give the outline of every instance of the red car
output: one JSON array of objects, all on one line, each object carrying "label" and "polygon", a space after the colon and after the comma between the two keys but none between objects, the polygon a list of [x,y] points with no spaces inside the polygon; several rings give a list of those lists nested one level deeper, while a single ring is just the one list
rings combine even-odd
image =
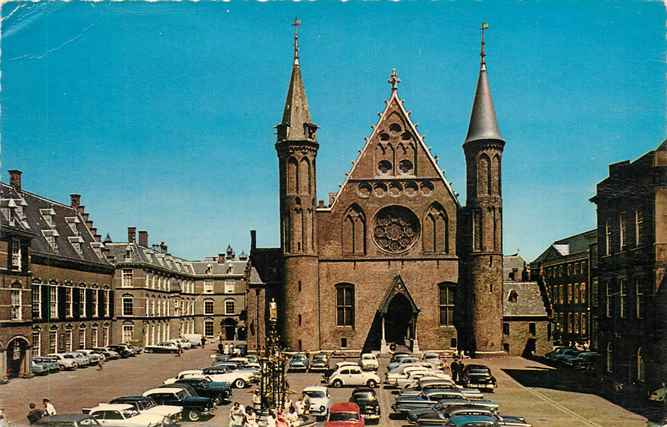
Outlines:
[{"label": "red car", "polygon": [[337,403],[330,406],[329,410],[329,414],[324,427],[365,427],[365,423],[359,407],[356,403],[348,402],[341,403]]}]

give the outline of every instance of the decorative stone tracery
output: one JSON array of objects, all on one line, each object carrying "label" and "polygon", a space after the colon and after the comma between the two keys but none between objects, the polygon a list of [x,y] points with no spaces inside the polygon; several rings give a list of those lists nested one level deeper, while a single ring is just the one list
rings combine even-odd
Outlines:
[{"label": "decorative stone tracery", "polygon": [[376,215],[373,231],[373,235],[375,242],[379,248],[385,251],[393,253],[400,253],[409,249],[416,241],[420,232],[419,218],[409,209],[403,206],[393,205],[381,209]]}]

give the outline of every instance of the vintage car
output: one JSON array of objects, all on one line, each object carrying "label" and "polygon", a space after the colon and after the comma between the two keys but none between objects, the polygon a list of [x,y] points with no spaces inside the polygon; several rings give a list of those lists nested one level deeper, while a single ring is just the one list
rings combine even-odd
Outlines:
[{"label": "vintage car", "polygon": [[359,407],[362,415],[366,423],[379,423],[381,412],[380,405],[375,390],[367,387],[358,387],[353,390],[350,398],[350,402],[356,403]]},{"label": "vintage car", "polygon": [[34,425],[50,427],[99,427],[101,424],[94,418],[86,414],[64,414],[58,415],[44,417],[36,421]]},{"label": "vintage car", "polygon": [[451,418],[455,416],[483,416],[494,417],[498,422],[498,426],[507,427],[533,427],[523,417],[509,416],[501,416],[490,410],[478,408],[460,407],[446,411],[432,411],[422,414],[417,418],[410,419],[409,421],[415,424],[419,427],[428,426],[443,426]]},{"label": "vintage car", "polygon": [[650,394],[648,398],[650,401],[659,402],[664,402],[667,395],[667,386],[663,386],[663,387],[657,389],[650,393]]},{"label": "vintage car", "polygon": [[208,415],[212,413],[214,404],[212,399],[200,396],[193,396],[187,391],[181,388],[158,388],[147,390],[142,396],[150,397],[160,405],[175,406],[179,406],[182,408],[183,418],[189,421],[194,422],[201,420],[202,415]]},{"label": "vintage car", "polygon": [[299,371],[302,372],[307,372],[309,368],[309,360],[307,356],[303,353],[296,353],[289,359],[288,364],[288,371],[291,372]]},{"label": "vintage car", "polygon": [[189,385],[196,391],[197,395],[207,397],[213,400],[216,405],[221,405],[229,401],[232,394],[231,383],[214,381],[207,377],[201,378],[183,378],[176,381],[175,385],[180,383]]},{"label": "vintage car", "polygon": [[75,353],[79,353],[83,354],[89,358],[91,362],[91,364],[96,364],[101,361],[105,361],[106,360],[106,356],[102,354],[91,349],[80,349],[75,351]]},{"label": "vintage car", "polygon": [[145,353],[176,353],[180,350],[177,344],[173,342],[160,342],[160,343],[153,345],[146,346],[144,350]]},{"label": "vintage car", "polygon": [[369,353],[365,353],[361,355],[360,361],[360,365],[363,370],[370,371],[377,371],[379,368],[379,363],[375,354]]},{"label": "vintage car", "polygon": [[310,365],[310,371],[325,371],[329,369],[329,358],[326,353],[316,353],[312,358]]},{"label": "vintage car", "polygon": [[107,360],[115,360],[121,358],[120,354],[117,352],[113,350],[103,347],[94,347],[92,352],[98,353],[104,355],[106,361]]},{"label": "vintage car", "polygon": [[450,418],[444,426],[447,427],[499,427],[500,425],[498,421],[495,417],[491,416],[481,415],[457,415]]},{"label": "vintage car", "polygon": [[328,379],[328,385],[336,388],[344,386],[358,386],[365,385],[371,388],[377,387],[380,383],[380,378],[373,372],[364,371],[358,366],[345,366],[333,373]]},{"label": "vintage car", "polygon": [[56,358],[58,365],[61,370],[72,370],[76,369],[80,367],[79,362],[72,354],[66,353],[53,353],[48,355],[48,357]]},{"label": "vintage car", "polygon": [[165,415],[141,413],[132,405],[128,404],[101,404],[90,409],[88,415],[97,420],[100,425],[111,427],[156,427],[169,426],[171,421]]},{"label": "vintage car", "polygon": [[138,396],[124,396],[113,399],[108,403],[113,404],[126,404],[133,405],[140,413],[147,412],[145,413],[155,414],[167,417],[167,423],[172,424],[176,424],[181,419],[182,413],[182,407],[178,406],[158,405],[156,401],[150,397]]},{"label": "vintage car", "polygon": [[497,383],[495,378],[491,373],[490,369],[486,366],[477,364],[469,364],[464,367],[461,376],[461,382],[467,387],[483,389],[493,391],[496,387]]},{"label": "vintage car", "polygon": [[425,352],[422,357],[423,361],[429,363],[432,367],[433,369],[442,370],[444,367],[444,362],[441,358],[439,354],[434,352]]},{"label": "vintage car", "polygon": [[77,351],[72,351],[74,352],[69,352],[64,354],[69,354],[73,356],[77,361],[79,367],[87,367],[92,365],[93,363],[92,359],[85,354]]},{"label": "vintage car", "polygon": [[436,413],[441,413],[448,414],[459,409],[488,411],[493,413],[497,413],[499,405],[495,402],[488,400],[471,401],[464,399],[455,399],[453,400],[441,400],[436,404],[429,408],[419,408],[409,411],[406,416],[406,419],[412,423],[415,423],[421,417],[429,417],[434,418]]},{"label": "vintage car", "polygon": [[35,375],[47,375],[50,371],[49,364],[48,366],[46,362],[40,362],[33,359],[31,362],[31,373]]},{"label": "vintage car", "polygon": [[58,358],[54,357],[44,356],[37,356],[39,357],[34,357],[33,360],[34,361],[47,367],[50,373],[58,372],[60,369],[60,367],[58,363]]},{"label": "vintage car", "polygon": [[241,389],[256,381],[257,376],[254,371],[246,371],[240,370],[224,371],[217,373],[209,368],[204,369],[188,370],[180,372],[176,377],[169,378],[163,382],[166,384],[172,384],[181,379],[190,378],[202,379],[207,378],[213,381],[231,384],[232,387]]},{"label": "vintage car", "polygon": [[329,414],[325,423],[325,427],[364,427],[365,423],[364,419],[357,404],[350,402],[346,402],[342,403],[338,403],[334,404],[330,407]]},{"label": "vintage car", "polygon": [[392,410],[395,418],[406,418],[410,412],[422,409],[432,408],[438,402],[442,401],[465,400],[460,392],[449,390],[441,390],[435,391],[423,392],[418,395],[398,396],[392,406]]},{"label": "vintage car", "polygon": [[132,357],[136,355],[127,345],[123,344],[116,344],[108,346],[105,348],[114,351],[119,354],[121,358],[127,358]]},{"label": "vintage car", "polygon": [[303,389],[302,393],[304,400],[307,398],[309,402],[308,412],[313,416],[318,418],[323,419],[327,416],[330,403],[330,397],[327,388],[322,386],[311,386]]}]

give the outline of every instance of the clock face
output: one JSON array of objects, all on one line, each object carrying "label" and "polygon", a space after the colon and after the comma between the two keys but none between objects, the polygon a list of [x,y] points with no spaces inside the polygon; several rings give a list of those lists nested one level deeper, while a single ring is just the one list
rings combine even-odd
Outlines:
[{"label": "clock face", "polygon": [[402,206],[394,205],[383,208],[376,214],[373,232],[374,240],[377,246],[384,251],[394,253],[406,252],[418,239],[420,231],[420,225],[419,220],[415,214],[409,209]]}]

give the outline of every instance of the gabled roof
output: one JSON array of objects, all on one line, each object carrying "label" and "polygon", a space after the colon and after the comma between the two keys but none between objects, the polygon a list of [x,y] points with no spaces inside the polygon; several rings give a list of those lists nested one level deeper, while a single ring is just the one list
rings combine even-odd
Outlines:
[{"label": "gabled roof", "polygon": [[347,175],[343,183],[338,190],[332,204],[325,208],[318,208],[318,210],[329,210],[333,208],[346,185],[353,175],[360,161],[373,142],[380,129],[380,125],[385,121],[394,107],[396,106],[400,114],[407,124],[411,133],[415,136],[416,141],[426,154],[428,159],[432,166],[437,172],[438,176],[443,182],[447,190],[457,205],[459,204],[456,194],[442,171],[411,118],[404,105],[404,101],[398,96],[398,90],[394,88],[391,92],[389,99],[385,103],[385,107],[378,120],[374,126],[372,132],[366,139],[363,147],[360,151],[353,163],[351,170]]},{"label": "gabled roof", "polygon": [[250,261],[252,265],[252,270],[255,270],[257,276],[254,280],[259,278],[259,282],[252,282],[256,284],[262,283],[267,284],[275,284],[282,283],[282,252],[281,248],[255,248],[251,250]]},{"label": "gabled roof", "polygon": [[530,264],[534,264],[550,260],[553,260],[573,255],[582,254],[588,250],[590,245],[597,242],[597,229],[591,230],[561,239],[554,242]]},{"label": "gabled roof", "polygon": [[391,285],[386,291],[383,299],[381,304],[378,309],[379,312],[383,314],[387,314],[391,302],[395,296],[400,294],[406,297],[406,298],[410,304],[413,314],[417,314],[420,310],[416,304],[409,291],[406,285],[400,275],[396,275],[393,280]]},{"label": "gabled roof", "polygon": [[[505,281],[503,284],[503,312],[504,317],[547,317],[547,312],[544,305],[544,302],[538,282],[512,282]],[[516,302],[510,302],[509,297],[512,292],[516,292]]]}]

